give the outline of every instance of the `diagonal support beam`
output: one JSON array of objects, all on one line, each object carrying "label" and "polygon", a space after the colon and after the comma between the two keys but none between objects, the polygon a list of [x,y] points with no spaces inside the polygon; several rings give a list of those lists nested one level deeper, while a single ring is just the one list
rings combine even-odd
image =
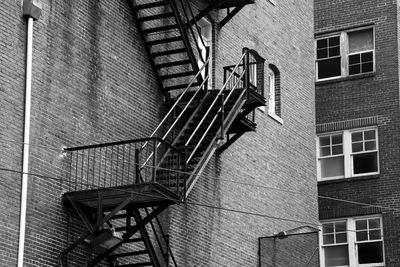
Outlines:
[{"label": "diagonal support beam", "polygon": [[95,230],[91,224],[89,220],[85,214],[79,206],[78,203],[69,196],[67,196],[67,198],[72,205],[75,210],[82,221],[85,225],[88,230],[91,234],[94,233]]},{"label": "diagonal support beam", "polygon": [[144,243],[149,255],[151,261],[154,267],[160,267],[160,264],[156,253],[152,244],[148,233],[146,229],[146,224],[144,224],[139,211],[137,208],[132,210],[136,223],[139,227],[139,230]]},{"label": "diagonal support beam", "polygon": [[228,21],[234,17],[232,16],[234,16],[246,5],[241,5],[236,7],[235,8],[233,11],[229,12],[229,13],[223,20],[218,23],[220,24],[218,24],[221,29],[227,22],[230,22]]},{"label": "diagonal support beam", "polygon": [[[109,256],[113,251],[129,240],[129,238],[135,234],[139,229],[140,226],[137,224],[134,226],[130,227],[130,228],[123,236],[123,240],[119,242],[107,251],[101,254],[100,254],[90,262],[89,262],[87,266],[89,267],[93,267],[95,266],[105,258]],[[141,221],[144,225],[148,223],[155,217],[163,211],[170,205],[168,204],[162,204],[164,205],[160,205],[155,209],[147,216]]]}]

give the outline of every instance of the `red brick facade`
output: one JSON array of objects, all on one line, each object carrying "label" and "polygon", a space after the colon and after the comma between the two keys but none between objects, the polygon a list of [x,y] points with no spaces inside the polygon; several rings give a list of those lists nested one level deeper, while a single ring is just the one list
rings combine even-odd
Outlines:
[{"label": "red brick facade", "polygon": [[[179,266],[258,266],[257,238],[296,227],[305,223],[316,224],[315,139],[313,73],[312,0],[285,0],[272,4],[268,1],[258,1],[253,5],[246,6],[221,29],[214,22],[215,53],[214,58],[216,88],[223,84],[222,66],[235,64],[240,57],[243,46],[253,49],[266,59],[265,67],[272,63],[280,69],[282,125],[260,110],[256,111],[257,131],[243,136],[225,151],[213,157],[189,196],[188,203],[172,207],[162,216],[171,238],[171,246]],[[59,253],[77,237],[77,219],[69,221],[68,212],[63,206],[61,197],[68,189],[67,181],[68,165],[61,148],[148,137],[166,112],[167,108],[135,25],[129,1],[60,1],[46,0],[41,2],[43,15],[34,23],[32,104],[30,161],[29,178],[26,240],[24,266],[56,266]],[[20,203],[20,190],[23,132],[26,38],[26,20],[22,17],[20,1],[5,0],[0,3],[0,23],[1,27],[0,50],[0,180],[1,209],[0,226],[1,243],[0,266],[15,266],[17,259]],[[88,255],[82,252],[82,258],[70,259],[70,266],[83,266]],[[210,21],[219,22],[225,15],[225,10],[211,13]],[[271,189],[275,187],[300,192],[294,194]],[[205,207],[199,203],[228,210]]]},{"label": "red brick facade", "polygon": [[399,116],[398,30],[398,3],[394,1],[335,1],[315,0],[314,5],[315,33],[317,38],[326,34],[344,31],[366,26],[374,27],[375,53],[375,71],[367,74],[357,75],[324,81],[316,82],[316,112],[317,134],[368,127],[372,126],[378,128],[379,164],[379,174],[352,178],[347,178],[320,182],[318,186],[320,196],[336,198],[351,201],[372,204],[369,206],[319,198],[319,216],[321,220],[328,219],[342,218],[376,214],[382,216],[385,259],[385,266],[399,266],[400,262],[398,241],[399,233],[397,225],[399,220],[398,211],[399,201],[398,189],[400,185],[398,178],[400,170],[398,162],[399,156],[399,140],[398,136]]}]

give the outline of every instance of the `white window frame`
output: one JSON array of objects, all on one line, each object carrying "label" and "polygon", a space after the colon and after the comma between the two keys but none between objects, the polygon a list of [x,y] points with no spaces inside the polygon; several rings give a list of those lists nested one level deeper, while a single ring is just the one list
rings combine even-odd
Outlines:
[{"label": "white window frame", "polygon": [[[316,140],[317,150],[317,176],[319,181],[325,181],[338,179],[345,178],[350,178],[364,176],[379,174],[380,170],[379,161],[379,150],[378,127],[368,127],[366,128],[359,128],[355,129],[332,132],[318,135]],[[338,154],[334,156],[344,156],[344,175],[336,176],[321,178],[321,159],[325,159],[333,156],[320,156],[320,137],[325,137],[330,136],[337,135],[342,133],[342,138],[343,150],[342,154]],[[377,172],[372,172],[356,174],[354,172],[353,160],[353,156],[357,154],[361,154],[369,153],[365,151],[373,152],[376,151],[377,155]],[[375,133],[375,139],[376,145],[375,150],[368,150],[360,152],[352,153],[352,138],[351,134],[357,132],[362,132],[369,131],[374,129]]]},{"label": "white window frame", "polygon": [[[354,76],[361,75],[367,73],[374,73],[376,69],[375,50],[376,50],[375,41],[375,27],[371,26],[359,27],[361,28],[352,29],[340,32],[333,33],[331,34],[318,36],[315,40],[315,72],[316,76],[315,77],[316,81],[323,81],[336,79],[349,76]],[[318,62],[324,59],[317,59],[317,41],[320,40],[329,38],[338,36],[340,37],[340,48],[341,70],[341,74],[338,76],[330,77],[326,78],[318,79]],[[348,34],[354,32],[359,31],[366,30],[371,28],[373,39],[373,49],[365,50],[358,52],[353,53],[349,53],[349,41]],[[373,70],[370,72],[359,73],[350,75],[349,72],[349,56],[356,54],[363,53],[367,52],[372,52],[373,62]]]},{"label": "white window frame", "polygon": [[[207,19],[203,17],[198,21],[198,25],[199,25],[202,38],[206,46],[205,47],[200,39],[200,36],[197,36],[197,40],[196,40],[199,46],[203,58],[207,57],[206,56],[207,47],[209,50],[209,55],[210,59],[208,65],[208,77],[209,75],[207,86],[208,84],[208,88],[212,88],[212,82],[213,77],[212,76],[213,62],[212,58],[213,52],[213,43],[214,41],[212,33],[212,22]],[[197,61],[197,62],[199,69],[201,69],[204,63],[203,62],[199,57]],[[203,69],[202,74],[203,77],[205,77],[206,69]]]},{"label": "white window frame", "polygon": [[[349,261],[349,265],[335,266],[336,267],[376,267],[385,266],[385,250],[383,234],[383,230],[382,217],[379,215],[367,215],[369,216],[364,216],[344,218],[328,220],[320,221],[321,225],[319,233],[320,265],[322,267],[326,267],[325,262],[325,256],[324,249],[328,247],[339,245],[346,245],[347,243],[348,249]],[[381,242],[382,242],[383,263],[378,263],[358,264],[358,244],[373,242]],[[356,221],[363,220],[367,220],[370,219],[379,219],[380,223],[381,238],[372,240],[364,241],[357,241],[356,236],[357,233],[356,228]],[[345,243],[324,244],[323,236],[324,236],[322,224],[335,223],[337,222],[346,222],[347,242]],[[368,233],[369,236],[369,230]]]},{"label": "white window frame", "polygon": [[268,115],[281,124],[283,124],[283,122],[282,118],[277,115],[275,111],[276,103],[275,95],[276,83],[275,85],[276,79],[275,72],[272,70],[270,70],[269,73],[269,92],[268,111]]}]

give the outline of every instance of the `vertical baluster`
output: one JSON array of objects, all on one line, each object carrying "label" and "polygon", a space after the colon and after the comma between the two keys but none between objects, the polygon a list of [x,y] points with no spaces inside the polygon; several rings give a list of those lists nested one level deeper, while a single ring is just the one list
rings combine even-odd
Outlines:
[{"label": "vertical baluster", "polygon": [[83,182],[84,176],[84,156],[85,150],[83,150],[81,157],[82,158],[81,163],[81,186],[80,190],[83,190],[83,184],[84,180]]},{"label": "vertical baluster", "polygon": [[105,161],[104,166],[105,164],[104,168],[103,183],[103,187],[106,187],[107,174],[107,161],[108,148],[106,145],[105,150],[105,158],[104,156]]},{"label": "vertical baluster", "polygon": [[128,146],[128,158],[127,162],[128,164],[127,179],[127,184],[130,184],[130,178],[129,180],[130,176],[131,160],[131,143],[129,143]]},{"label": "vertical baluster", "polygon": [[136,169],[135,173],[136,175],[135,184],[139,184],[140,182],[140,173],[139,152],[140,154],[139,148],[135,148],[135,171]]},{"label": "vertical baluster", "polygon": [[69,153],[68,157],[69,155],[70,167],[69,176],[68,187],[68,191],[71,191],[72,174],[73,156],[72,152],[66,152]]},{"label": "vertical baluster", "polygon": [[179,153],[175,152],[177,155],[177,164],[178,168],[176,178],[177,176],[176,181],[176,192],[179,196],[179,190],[180,178],[180,174],[181,158]]},{"label": "vertical baluster", "polygon": [[112,146],[111,149],[111,159],[110,174],[110,183],[109,185],[111,188],[112,184],[112,180],[113,170],[114,164],[113,160],[114,152],[114,146]]},{"label": "vertical baluster", "polygon": [[156,174],[157,155],[157,140],[155,137],[153,140],[153,159],[152,176],[152,182],[155,182]]},{"label": "vertical baluster", "polygon": [[100,187],[101,173],[102,156],[102,147],[100,147],[99,150],[99,170],[97,185],[98,186]]},{"label": "vertical baluster", "polygon": [[87,186],[90,186],[89,178],[90,176],[89,177],[90,173],[90,155],[91,149],[88,149],[87,162],[87,169],[86,174]]},{"label": "vertical baluster", "polygon": [[77,191],[78,185],[78,171],[79,153],[78,151],[74,151],[74,153],[76,153],[75,171],[75,191]]},{"label": "vertical baluster", "polygon": [[121,182],[122,184],[120,185],[124,185],[124,180],[125,172],[124,174],[125,167],[124,169],[125,165],[125,153],[126,145],[121,146],[123,147],[122,163],[122,169]]},{"label": "vertical baluster", "polygon": [[92,165],[93,169],[92,170],[92,181],[93,185],[97,187],[97,184],[95,182],[95,175],[96,159],[96,149],[97,148],[93,149],[93,158],[92,163],[93,161]]}]

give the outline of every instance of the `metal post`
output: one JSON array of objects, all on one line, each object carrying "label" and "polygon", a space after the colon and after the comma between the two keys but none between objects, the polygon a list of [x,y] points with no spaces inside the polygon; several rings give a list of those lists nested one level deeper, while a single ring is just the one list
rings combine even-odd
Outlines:
[{"label": "metal post", "polygon": [[152,180],[150,181],[155,182],[156,174],[157,155],[157,139],[153,139],[153,158],[152,175]]},{"label": "metal post", "polygon": [[137,148],[135,150],[135,174],[136,172],[135,184],[139,184],[140,182],[140,173],[139,156],[140,150],[141,149]]}]

